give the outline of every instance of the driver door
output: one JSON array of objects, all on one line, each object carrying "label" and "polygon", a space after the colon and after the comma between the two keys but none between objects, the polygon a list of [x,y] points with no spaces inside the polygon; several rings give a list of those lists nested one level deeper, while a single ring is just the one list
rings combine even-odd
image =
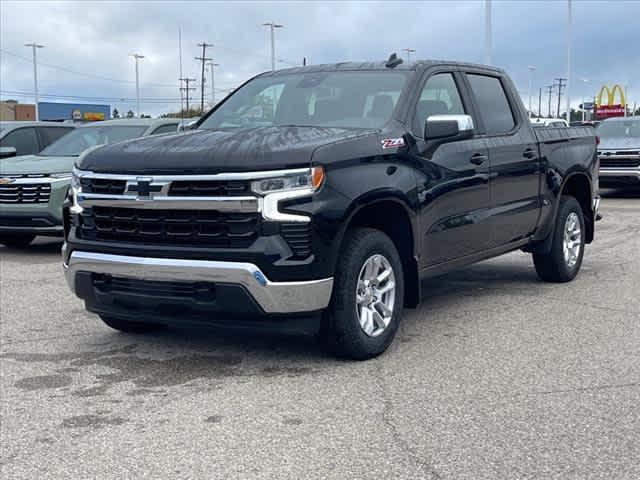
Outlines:
[{"label": "driver door", "polygon": [[488,149],[484,139],[474,137],[463,140],[435,143],[424,139],[424,127],[426,119],[433,115],[473,115],[471,103],[464,90],[459,87],[463,81],[456,72],[442,71],[427,75],[417,101],[413,121],[413,130],[417,137],[418,195],[420,206],[420,222],[422,233],[422,254],[420,266],[424,268],[451,261],[486,250],[490,245],[491,234],[487,219],[490,205],[489,175],[490,171]]}]

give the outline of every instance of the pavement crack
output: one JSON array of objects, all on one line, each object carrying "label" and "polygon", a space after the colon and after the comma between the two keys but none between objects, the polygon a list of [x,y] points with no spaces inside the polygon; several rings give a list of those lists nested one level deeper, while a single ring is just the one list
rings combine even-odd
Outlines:
[{"label": "pavement crack", "polygon": [[382,374],[382,368],[374,368],[373,375],[377,381],[383,406],[381,417],[383,422],[387,427],[396,443],[407,457],[411,461],[419,467],[424,473],[426,478],[436,480],[442,480],[441,476],[431,464],[420,456],[420,455],[409,443],[403,436],[399,430],[392,417],[393,403],[389,397]]},{"label": "pavement crack", "polygon": [[628,382],[630,383],[616,384],[608,384],[598,385],[586,387],[579,387],[568,389],[559,389],[537,392],[535,394],[543,395],[563,393],[568,393],[589,392],[603,390],[623,388],[631,388],[640,386],[640,382]]}]

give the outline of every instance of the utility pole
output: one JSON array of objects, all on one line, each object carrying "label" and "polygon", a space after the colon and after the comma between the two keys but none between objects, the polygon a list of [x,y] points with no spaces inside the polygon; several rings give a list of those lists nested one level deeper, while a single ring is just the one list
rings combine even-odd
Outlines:
[{"label": "utility pole", "polygon": [[129,55],[135,59],[135,64],[136,86],[136,114],[139,119],[141,114],[140,111],[140,100],[139,77],[139,60],[145,58],[144,56],[137,53]]},{"label": "utility pole", "polygon": [[491,0],[485,0],[485,62],[488,66],[492,64],[492,21]]},{"label": "utility pole", "polygon": [[39,111],[38,105],[39,101],[38,92],[37,67],[36,54],[36,50],[40,48],[44,48],[44,46],[34,42],[34,43],[25,44],[24,46],[32,48],[33,61],[34,81],[34,85],[35,119],[37,121],[39,121]]},{"label": "utility pole", "polygon": [[555,80],[559,83],[557,84],[558,88],[558,95],[557,110],[557,114],[556,118],[560,118],[561,100],[562,95],[563,91],[563,88],[566,88],[566,78],[557,78]]},{"label": "utility pole", "polygon": [[538,111],[538,117],[539,119],[542,115],[541,116],[542,94],[542,88],[539,88],[539,94]]},{"label": "utility pole", "polygon": [[216,67],[220,65],[211,61],[206,64],[210,67],[211,79],[211,89],[212,107],[215,106],[215,96],[214,77],[214,67]]},{"label": "utility pole", "polygon": [[572,27],[572,0],[567,0],[567,8],[568,6],[567,15],[568,13],[567,22],[567,74],[566,97],[566,119],[569,124],[570,122],[570,97],[571,75],[571,63]]},{"label": "utility pole", "polygon": [[529,103],[528,107],[529,109],[529,116],[531,119],[532,105],[532,92],[533,72],[535,71],[536,67],[531,65],[528,66],[529,72],[529,85],[528,89]]},{"label": "utility pole", "polygon": [[182,61],[182,45],[181,26],[178,30],[179,56],[179,84],[180,100],[180,104],[181,120],[182,118],[182,112],[184,112],[184,98],[183,91],[181,87],[182,85],[181,81],[183,76]]},{"label": "utility pole", "polygon": [[206,49],[209,47],[213,47],[213,44],[209,44],[204,41],[196,46],[202,47],[202,57],[195,57],[195,59],[201,61],[201,107],[200,111],[201,115],[204,114],[204,97],[205,75],[205,62],[213,60],[206,57]]},{"label": "utility pole", "polygon": [[411,53],[415,53],[417,51],[414,49],[410,48],[406,48],[402,50],[407,53],[407,63],[410,63],[410,59]]},{"label": "utility pole", "polygon": [[195,90],[195,87],[189,87],[190,82],[195,82],[195,78],[191,78],[187,77],[185,78],[181,78],[179,79],[180,81],[185,83],[185,86],[180,88],[181,92],[185,92],[186,104],[186,111],[188,115],[189,113],[189,93],[191,90]]},{"label": "utility pole", "polygon": [[555,84],[544,87],[548,90],[548,118],[550,118],[552,117],[551,110],[551,100],[553,91],[555,87]]},{"label": "utility pole", "polygon": [[275,24],[277,23],[273,22],[266,22],[261,25],[270,27],[271,54],[272,71],[276,71],[275,41],[275,29],[285,27],[281,24]]}]

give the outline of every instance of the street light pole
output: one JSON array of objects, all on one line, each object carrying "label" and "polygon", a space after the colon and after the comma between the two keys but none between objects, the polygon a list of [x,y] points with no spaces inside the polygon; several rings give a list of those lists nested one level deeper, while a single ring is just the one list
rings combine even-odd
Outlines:
[{"label": "street light pole", "polygon": [[134,54],[129,55],[134,58],[135,62],[136,89],[136,114],[139,119],[141,114],[140,109],[140,100],[139,77],[139,60],[145,58],[144,56],[134,52]]},{"label": "street light pole", "polygon": [[492,65],[492,19],[491,4],[491,0],[485,0],[485,56],[486,54],[485,61],[487,65]]},{"label": "street light pole", "polygon": [[410,57],[411,53],[415,53],[417,51],[414,49],[410,48],[406,48],[402,50],[407,53],[407,63],[410,63]]},{"label": "street light pole", "polygon": [[531,65],[528,66],[529,72],[529,86],[528,90],[529,102],[528,100],[529,106],[529,117],[533,116],[532,115],[532,92],[533,72],[535,71],[536,67]]},{"label": "street light pole", "polygon": [[211,79],[211,91],[212,103],[212,107],[215,106],[215,98],[214,77],[214,67],[216,67],[220,65],[218,64],[213,62],[209,62],[206,64],[210,67]]},{"label": "street light pole", "polygon": [[39,112],[38,105],[39,101],[38,92],[37,67],[36,54],[36,50],[40,48],[44,48],[44,46],[34,42],[34,43],[25,44],[24,46],[31,47],[32,49],[33,61],[34,83],[35,119],[37,121],[39,121]]},{"label": "street light pole", "polygon": [[270,26],[271,55],[272,71],[275,71],[276,67],[275,44],[275,28],[284,28],[284,25],[278,24],[274,22],[267,22],[262,24],[265,26]]},{"label": "street light pole", "polygon": [[572,34],[572,0],[567,0],[567,45],[567,73],[566,96],[566,119],[569,124],[570,122],[570,98],[571,76],[571,56]]}]

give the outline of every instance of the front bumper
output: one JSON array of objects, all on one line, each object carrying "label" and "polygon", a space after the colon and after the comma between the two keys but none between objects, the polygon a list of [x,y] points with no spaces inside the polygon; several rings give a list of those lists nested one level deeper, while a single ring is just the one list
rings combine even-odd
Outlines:
[{"label": "front bumper", "polygon": [[333,278],[306,281],[286,282],[271,282],[256,265],[250,263],[219,261],[139,257],[88,252],[75,250],[71,254],[64,268],[67,281],[72,291],[80,296],[81,289],[77,283],[78,276],[89,274],[109,275],[113,277],[163,282],[207,282],[213,284],[218,284],[238,286],[245,290],[265,314],[283,314],[313,312],[326,308],[330,300],[333,284]]},{"label": "front bumper", "polygon": [[640,182],[640,167],[628,168],[619,168],[601,167],[599,170],[599,175],[601,183],[605,183],[619,181]]}]

